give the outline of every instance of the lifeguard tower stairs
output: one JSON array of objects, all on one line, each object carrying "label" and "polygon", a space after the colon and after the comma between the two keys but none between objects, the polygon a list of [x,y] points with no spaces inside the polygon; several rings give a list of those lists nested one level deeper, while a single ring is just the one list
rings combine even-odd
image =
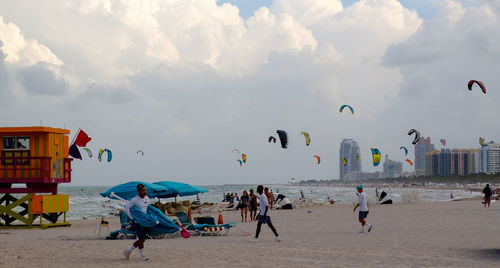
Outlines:
[{"label": "lifeguard tower stairs", "polygon": [[56,226],[67,226],[71,225],[66,221],[66,213],[69,209],[69,194],[58,194],[58,184],[71,182],[71,164],[72,158],[68,158],[68,140],[69,130],[49,127],[2,127],[0,131],[0,228],[44,228]]}]

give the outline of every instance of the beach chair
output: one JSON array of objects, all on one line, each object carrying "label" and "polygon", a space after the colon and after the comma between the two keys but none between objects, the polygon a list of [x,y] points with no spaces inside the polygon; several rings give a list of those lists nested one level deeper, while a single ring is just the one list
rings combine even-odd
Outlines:
[{"label": "beach chair", "polygon": [[[121,211],[119,212],[121,228],[118,230],[111,232],[107,239],[116,239],[120,238],[127,239],[135,239],[136,235],[135,231],[131,227],[128,217],[125,212]],[[146,236],[151,239],[161,239],[178,237],[180,235],[179,231],[172,232],[172,230],[167,228],[159,227],[154,228],[150,229],[150,233]]]},{"label": "beach chair", "polygon": [[[94,232],[99,234],[96,236],[100,237],[101,235],[101,231],[105,228],[107,229],[107,233],[109,233],[109,222],[104,220],[104,216],[102,216],[101,219],[100,223],[96,226],[95,230],[96,231]],[[96,230],[99,229],[98,231]]]},{"label": "beach chair", "polygon": [[204,235],[214,236],[227,235],[231,227],[235,227],[236,223],[220,224],[221,225],[209,224],[193,224],[185,212],[180,211],[176,213],[176,215],[180,222],[186,230],[190,231],[191,234]]},{"label": "beach chair", "polygon": [[127,239],[136,237],[136,232],[132,229],[128,219],[128,217],[124,211],[120,211],[119,213],[121,228],[118,230],[111,232],[107,239],[116,239],[120,236]]}]

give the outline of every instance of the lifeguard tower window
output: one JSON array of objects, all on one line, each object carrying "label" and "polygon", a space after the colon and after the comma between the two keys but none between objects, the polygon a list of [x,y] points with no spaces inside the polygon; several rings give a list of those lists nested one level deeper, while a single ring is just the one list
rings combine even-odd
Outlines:
[{"label": "lifeguard tower window", "polygon": [[10,165],[14,164],[14,160],[17,165],[29,165],[30,163],[29,159],[30,155],[30,137],[2,137],[2,150],[1,154],[2,158],[1,165]]},{"label": "lifeguard tower window", "polygon": [[2,144],[2,150],[29,150],[30,148],[30,138],[28,137],[3,137]]}]

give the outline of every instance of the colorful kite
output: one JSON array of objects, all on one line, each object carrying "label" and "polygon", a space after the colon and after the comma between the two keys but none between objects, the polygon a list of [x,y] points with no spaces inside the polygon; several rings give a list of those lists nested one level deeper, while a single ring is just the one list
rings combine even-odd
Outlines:
[{"label": "colorful kite", "polygon": [[373,166],[378,166],[380,162],[381,157],[381,153],[380,153],[379,149],[375,148],[371,148],[373,160]]},{"label": "colorful kite", "polygon": [[310,142],[310,135],[306,132],[301,132],[302,135],[304,135],[305,139],[306,146],[309,146]]}]

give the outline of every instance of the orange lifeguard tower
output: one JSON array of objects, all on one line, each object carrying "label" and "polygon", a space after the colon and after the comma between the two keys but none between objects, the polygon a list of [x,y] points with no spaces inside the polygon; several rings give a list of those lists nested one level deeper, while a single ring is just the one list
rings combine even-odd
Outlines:
[{"label": "orange lifeguard tower", "polygon": [[[68,143],[70,130],[47,127],[2,127],[0,131],[0,228],[30,228],[37,227],[44,228],[54,226],[67,226],[71,225],[66,221],[66,213],[69,209],[69,195],[57,193],[58,183],[69,183],[71,179],[71,163],[73,159],[68,157]],[[64,215],[63,222],[59,221],[60,215]],[[33,223],[39,217],[39,223]]]}]

